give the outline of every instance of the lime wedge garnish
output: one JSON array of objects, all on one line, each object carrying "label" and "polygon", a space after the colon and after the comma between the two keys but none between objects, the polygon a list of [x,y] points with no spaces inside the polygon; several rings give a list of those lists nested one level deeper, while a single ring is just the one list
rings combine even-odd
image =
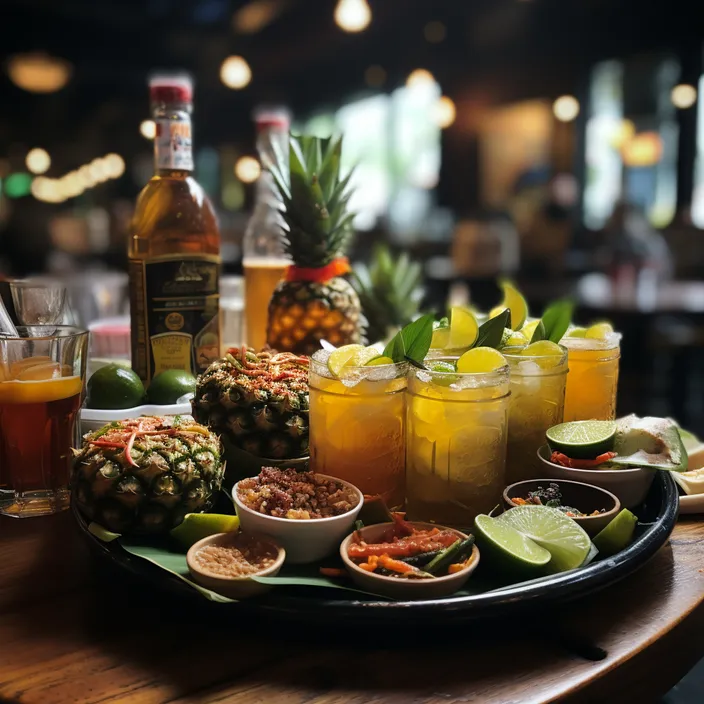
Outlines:
[{"label": "lime wedge garnish", "polygon": [[506,306],[502,305],[500,305],[491,309],[488,316],[489,319],[492,319],[496,317],[500,314],[505,310]]},{"label": "lime wedge garnish", "polygon": [[572,458],[594,458],[601,454],[610,450],[613,446],[616,429],[616,424],[612,421],[586,420],[563,423],[549,428],[546,432],[546,437],[552,450],[561,452]]},{"label": "lime wedge garnish", "polygon": [[530,344],[521,350],[521,356],[527,356],[536,357],[536,362],[542,369],[549,369],[554,367],[560,363],[564,355],[563,349],[556,343],[546,340],[543,340]]},{"label": "lime wedge garnish", "polygon": [[528,313],[528,306],[524,297],[512,283],[508,281],[504,281],[500,283],[504,295],[503,304],[503,308],[509,308],[511,312],[511,328],[514,330],[520,330],[523,326],[526,320]]},{"label": "lime wedge garnish", "polygon": [[591,541],[584,529],[558,509],[545,506],[516,506],[502,514],[495,520],[501,524],[512,528],[550,552],[551,559],[547,567],[548,572],[560,572],[576,568],[582,565],[588,557],[591,549]]},{"label": "lime wedge garnish", "polygon": [[587,329],[583,327],[575,327],[568,330],[566,334],[567,337],[578,338],[585,338],[587,331]]},{"label": "lime wedge garnish", "polygon": [[527,339],[530,342],[535,331],[541,320],[537,319],[525,323],[520,331]]},{"label": "lime wedge garnish", "polygon": [[393,360],[391,358],[384,356],[377,356],[366,363],[365,366],[379,366],[383,365],[394,364]]},{"label": "lime wedge garnish", "polygon": [[486,556],[498,566],[510,570],[539,573],[551,560],[550,552],[522,533],[505,523],[500,522],[496,519],[484,514],[480,514],[475,519],[474,525],[477,541],[482,552],[482,557]]},{"label": "lime wedge garnish", "polygon": [[455,366],[452,362],[442,361],[443,360],[429,363],[429,369],[434,372],[453,373],[457,371]]},{"label": "lime wedge garnish", "polygon": [[461,356],[457,362],[457,371],[461,373],[483,373],[496,371],[506,365],[506,361],[502,354],[493,348],[487,347],[477,347],[467,351]]},{"label": "lime wedge garnish", "polygon": [[202,514],[190,513],[185,516],[184,521],[170,531],[170,535],[180,543],[186,549],[201,539],[214,534],[236,531],[239,527],[239,519],[236,515],[214,514]]},{"label": "lime wedge garnish", "polygon": [[614,332],[614,330],[611,324],[607,322],[603,322],[592,325],[585,331],[585,337],[591,339],[605,339]]},{"label": "lime wedge garnish", "polygon": [[527,345],[529,341],[523,333],[522,331],[513,331],[508,328],[504,330],[504,335],[502,341],[502,347],[515,347]]},{"label": "lime wedge garnish", "polygon": [[630,543],[632,539],[638,519],[632,512],[627,509],[622,509],[613,520],[594,537],[593,542],[601,556],[607,557],[613,555],[627,547]]},{"label": "lime wedge garnish", "polygon": [[450,337],[450,327],[443,327],[433,330],[430,348],[433,349],[447,349]]},{"label": "lime wedge garnish", "polygon": [[465,308],[459,307],[452,307],[450,314],[450,333],[446,348],[456,350],[468,348],[477,341],[479,327],[475,317],[472,312]]},{"label": "lime wedge garnish", "polygon": [[328,359],[328,368],[335,376],[339,376],[343,368],[347,366],[364,366],[369,362],[379,357],[379,351],[374,347],[365,347],[361,345],[354,344],[340,347],[331,353]]}]

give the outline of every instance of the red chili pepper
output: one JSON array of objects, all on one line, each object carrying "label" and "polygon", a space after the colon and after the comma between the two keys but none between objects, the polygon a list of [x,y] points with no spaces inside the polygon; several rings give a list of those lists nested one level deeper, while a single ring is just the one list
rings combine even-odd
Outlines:
[{"label": "red chili pepper", "polygon": [[551,462],[568,468],[581,469],[592,469],[611,460],[618,455],[616,452],[605,452],[593,459],[577,459],[571,458],[560,452],[554,451],[551,455]]}]

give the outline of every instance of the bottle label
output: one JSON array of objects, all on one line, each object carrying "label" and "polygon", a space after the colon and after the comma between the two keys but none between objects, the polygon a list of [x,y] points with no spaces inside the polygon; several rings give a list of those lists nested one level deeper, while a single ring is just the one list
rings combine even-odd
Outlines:
[{"label": "bottle label", "polygon": [[189,171],[193,170],[191,127],[190,117],[183,119],[156,119],[155,152],[155,164],[157,169],[171,169]]},{"label": "bottle label", "polygon": [[196,375],[205,370],[209,364],[220,356],[219,283],[220,258],[212,255],[191,255],[177,254],[130,261],[132,338],[132,367],[147,384],[157,374],[168,369],[184,370]]}]

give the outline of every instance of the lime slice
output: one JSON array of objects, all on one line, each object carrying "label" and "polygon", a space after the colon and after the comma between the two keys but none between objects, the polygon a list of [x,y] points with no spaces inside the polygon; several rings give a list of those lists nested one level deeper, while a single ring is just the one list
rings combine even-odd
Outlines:
[{"label": "lime slice", "polygon": [[632,539],[638,519],[632,512],[627,509],[622,509],[613,520],[594,537],[593,542],[602,557],[607,557],[616,554],[628,546]]},{"label": "lime slice", "polygon": [[187,549],[200,540],[210,535],[239,530],[239,518],[233,515],[217,514],[202,514],[190,513],[185,516],[184,521],[170,531],[170,535],[180,543],[183,547]]},{"label": "lime slice", "polygon": [[512,283],[508,281],[502,281],[500,284],[504,294],[503,307],[511,310],[511,328],[514,330],[520,330],[523,326],[526,320],[528,313],[528,306],[524,297]]},{"label": "lime slice", "polygon": [[545,506],[516,506],[505,512],[495,520],[499,523],[514,529],[547,550],[552,557],[547,567],[547,572],[560,572],[576,568],[582,565],[589,556],[591,548],[591,541],[584,529],[558,509]]},{"label": "lime slice", "polygon": [[395,364],[391,358],[384,356],[378,356],[373,358],[363,366],[377,366],[391,364]]},{"label": "lime slice", "polygon": [[558,365],[563,360],[564,352],[557,343],[546,340],[543,340],[530,344],[521,350],[520,354],[523,356],[530,356],[538,358],[534,361],[543,369],[549,369]]},{"label": "lime slice", "polygon": [[432,380],[434,384],[441,386],[448,387],[459,379],[455,373],[457,370],[453,362],[441,361],[434,362],[429,365],[429,369],[434,372],[441,373],[437,376],[434,376]]},{"label": "lime slice", "polygon": [[502,523],[486,514],[480,514],[475,518],[474,525],[477,542],[482,552],[482,557],[486,557],[498,567],[508,571],[539,573],[551,560],[550,552],[526,536],[509,525]]},{"label": "lime slice", "polygon": [[603,322],[592,325],[585,331],[585,337],[591,339],[606,339],[608,335],[612,334],[614,331],[612,325],[607,322]]},{"label": "lime slice", "polygon": [[508,328],[504,330],[504,334],[502,340],[502,347],[514,347],[527,345],[529,341],[521,331],[513,331]]},{"label": "lime slice", "polygon": [[461,373],[479,373],[492,372],[498,370],[506,365],[506,361],[502,354],[493,348],[487,347],[476,347],[464,353],[457,362],[457,371]]},{"label": "lime slice", "polygon": [[566,337],[577,338],[585,338],[587,331],[587,329],[583,327],[575,327],[568,330]]},{"label": "lime slice", "polygon": [[571,458],[578,459],[594,458],[603,453],[612,450],[617,425],[612,421],[585,420],[563,423],[549,428],[546,432],[546,437],[552,450],[562,452]]},{"label": "lime slice", "polygon": [[[362,353],[365,349],[363,345],[355,344],[350,344],[338,348],[331,353],[328,359],[328,368],[333,375],[338,376],[343,368],[351,361],[355,354]],[[375,350],[374,354],[378,357],[379,351]]]},{"label": "lime slice", "polygon": [[450,337],[450,327],[443,327],[442,328],[438,328],[433,331],[430,349],[443,349],[448,348],[448,345]]},{"label": "lime slice", "polygon": [[429,364],[429,369],[434,372],[443,372],[453,373],[457,371],[455,366],[452,362],[442,361],[437,361]]},{"label": "lime slice", "polygon": [[478,335],[478,331],[479,327],[475,317],[472,312],[465,308],[459,307],[452,307],[450,314],[450,333],[447,345],[447,349],[466,349],[476,342]]},{"label": "lime slice", "polygon": [[488,318],[491,319],[496,317],[503,312],[506,308],[507,307],[503,305],[499,305],[491,309],[489,313]]},{"label": "lime slice", "polygon": [[537,319],[525,323],[520,331],[526,338],[530,342],[536,329],[541,320]]}]

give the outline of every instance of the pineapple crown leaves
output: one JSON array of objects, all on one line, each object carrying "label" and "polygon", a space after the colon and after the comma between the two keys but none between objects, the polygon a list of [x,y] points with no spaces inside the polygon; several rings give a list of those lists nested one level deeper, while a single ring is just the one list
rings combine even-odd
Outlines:
[{"label": "pineapple crown leaves", "polygon": [[278,150],[275,163],[268,166],[284,208],[286,248],[298,266],[322,267],[344,253],[353,231],[352,224],[355,214],[346,210],[353,191],[348,188],[353,171],[349,171],[344,177],[340,177],[342,138],[321,138],[305,135],[300,136],[290,135],[288,159]]}]

